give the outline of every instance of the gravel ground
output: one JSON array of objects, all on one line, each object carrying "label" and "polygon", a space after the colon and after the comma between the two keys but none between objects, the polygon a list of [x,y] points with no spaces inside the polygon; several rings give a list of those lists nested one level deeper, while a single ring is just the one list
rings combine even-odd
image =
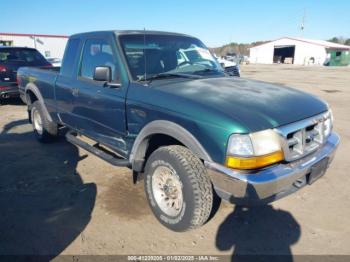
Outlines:
[{"label": "gravel ground", "polygon": [[335,129],[341,136],[342,140],[333,164],[325,176],[310,187],[305,188],[295,194],[267,206],[246,209],[238,208],[223,202],[215,217],[199,230],[183,233],[174,233],[163,227],[153,216],[147,204],[142,183],[133,186],[130,170],[123,168],[115,168],[94,156],[66,142],[63,138],[54,144],[43,145],[35,141],[31,128],[27,121],[26,107],[18,101],[10,100],[0,107],[0,254],[45,254],[54,257],[60,254],[78,255],[143,254],[195,254],[199,255],[208,254],[294,254],[350,254],[350,229],[349,222],[350,212],[349,177],[350,162],[346,152],[350,152],[350,68],[303,67],[280,65],[247,65],[242,67],[242,77],[251,78],[291,86],[315,94],[328,102],[333,110],[335,118]]}]

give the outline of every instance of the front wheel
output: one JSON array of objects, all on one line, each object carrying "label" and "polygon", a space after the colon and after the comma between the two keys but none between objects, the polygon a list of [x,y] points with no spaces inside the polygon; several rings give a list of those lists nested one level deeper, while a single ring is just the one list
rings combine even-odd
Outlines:
[{"label": "front wheel", "polygon": [[170,229],[176,231],[184,231],[196,228],[204,224],[210,216],[213,203],[213,194],[212,185],[205,168],[201,160],[185,147],[176,145],[171,146],[162,147],[153,152],[146,163],[145,172],[145,188],[147,197],[152,210],[157,219],[164,225]]}]

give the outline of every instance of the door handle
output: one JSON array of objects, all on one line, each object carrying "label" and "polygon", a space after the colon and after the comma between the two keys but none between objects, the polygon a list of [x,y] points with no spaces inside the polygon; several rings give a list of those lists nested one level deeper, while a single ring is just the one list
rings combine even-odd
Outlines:
[{"label": "door handle", "polygon": [[72,95],[74,96],[78,96],[79,94],[79,89],[77,88],[73,88],[72,91]]}]

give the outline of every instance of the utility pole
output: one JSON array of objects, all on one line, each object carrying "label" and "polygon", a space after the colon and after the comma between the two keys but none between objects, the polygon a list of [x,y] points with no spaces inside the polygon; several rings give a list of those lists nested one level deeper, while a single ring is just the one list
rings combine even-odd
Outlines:
[{"label": "utility pole", "polygon": [[32,39],[33,39],[34,48],[36,49],[37,48],[36,43],[36,39],[35,35],[30,35],[32,36],[28,36]]}]

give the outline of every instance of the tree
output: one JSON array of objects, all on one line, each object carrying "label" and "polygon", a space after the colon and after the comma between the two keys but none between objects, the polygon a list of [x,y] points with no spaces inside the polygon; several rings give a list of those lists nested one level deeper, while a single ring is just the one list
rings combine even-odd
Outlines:
[{"label": "tree", "polygon": [[339,43],[339,39],[336,37],[334,37],[328,40],[330,42]]},{"label": "tree", "polygon": [[339,37],[334,37],[328,40],[328,41],[341,44],[346,44],[347,42],[349,46],[349,39],[346,38],[342,36],[337,36]]}]

